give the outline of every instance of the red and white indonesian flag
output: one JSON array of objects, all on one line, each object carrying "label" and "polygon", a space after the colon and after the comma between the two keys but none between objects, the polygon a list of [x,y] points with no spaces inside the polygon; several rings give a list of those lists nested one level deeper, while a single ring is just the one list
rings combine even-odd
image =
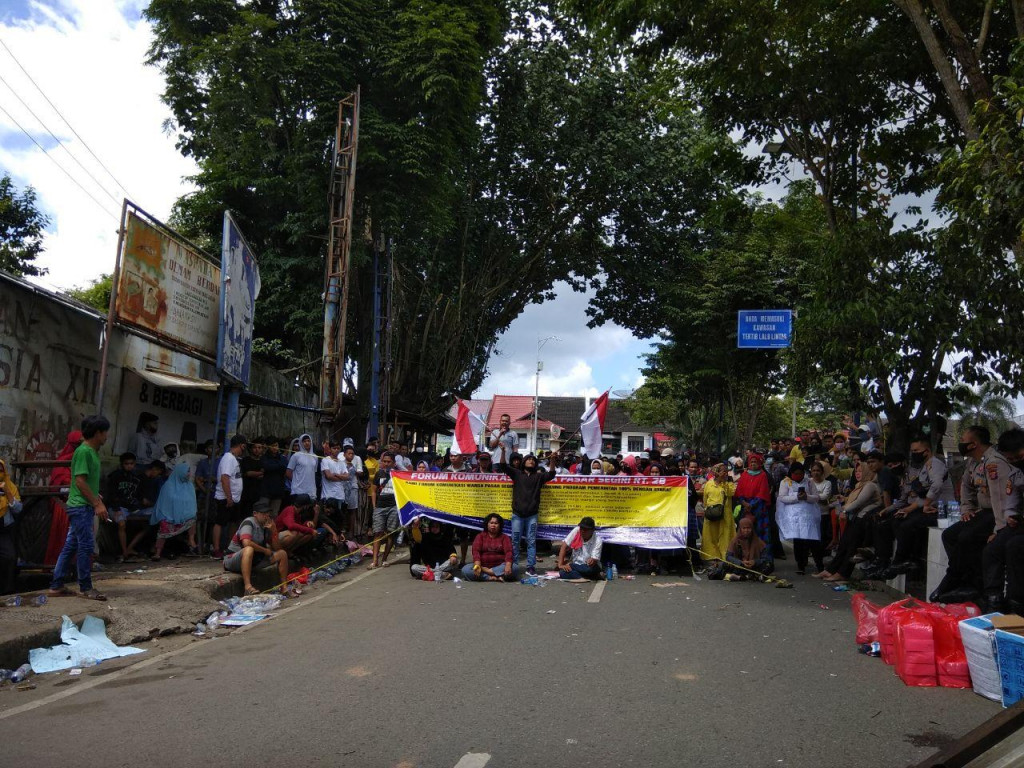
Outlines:
[{"label": "red and white indonesian flag", "polygon": [[601,455],[602,437],[609,392],[607,391],[595,400],[582,416],[580,431],[585,455],[593,460]]},{"label": "red and white indonesian flag", "polygon": [[477,452],[477,436],[486,426],[484,420],[467,406],[460,398],[457,402],[457,414],[451,453],[469,454]]}]

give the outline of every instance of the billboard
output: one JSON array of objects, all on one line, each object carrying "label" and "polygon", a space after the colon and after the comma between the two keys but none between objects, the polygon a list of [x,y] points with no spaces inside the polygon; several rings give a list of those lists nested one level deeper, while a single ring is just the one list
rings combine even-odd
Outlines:
[{"label": "billboard", "polygon": [[173,237],[172,232],[153,221],[144,220],[135,210],[129,209],[124,224],[124,245],[120,260],[115,312],[117,322],[149,332],[162,339],[182,346],[212,359],[217,353],[217,313],[220,290],[220,269],[192,247]]},{"label": "billboard", "polygon": [[789,348],[792,340],[792,310],[775,309],[777,310],[738,310],[737,347],[743,349],[770,349]]},{"label": "billboard", "polygon": [[217,364],[220,372],[245,386],[249,385],[255,304],[260,291],[260,275],[255,257],[229,212],[225,211],[224,216],[221,271],[223,282],[220,321],[218,329]]}]

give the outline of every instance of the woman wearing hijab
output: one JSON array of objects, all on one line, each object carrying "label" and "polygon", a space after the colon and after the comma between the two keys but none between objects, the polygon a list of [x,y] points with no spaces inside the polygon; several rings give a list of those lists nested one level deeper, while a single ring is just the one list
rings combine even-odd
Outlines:
[{"label": "woman wearing hijab", "polygon": [[0,595],[14,592],[17,557],[14,534],[15,521],[22,509],[20,493],[11,476],[6,463],[0,459]]},{"label": "woman wearing hijab", "polygon": [[604,467],[602,461],[599,459],[594,459],[590,465],[590,475],[604,475]]},{"label": "woman wearing hijab", "polygon": [[702,554],[709,559],[725,561],[729,545],[735,533],[732,510],[735,485],[729,478],[728,469],[726,463],[717,463],[713,469],[711,478],[704,485],[702,496],[705,512],[702,530]]},{"label": "woman wearing hijab", "polygon": [[[739,521],[737,533],[730,543],[727,552],[727,561],[726,570],[734,570],[734,580],[745,580],[754,576],[749,571],[755,571],[764,576],[772,574],[774,568],[774,564],[769,547],[754,533],[754,519],[749,516],[743,516]],[[736,568],[729,568],[730,565],[740,567]]]},{"label": "woman wearing hijab", "polygon": [[808,555],[814,550],[816,563],[820,557],[821,518],[818,503],[819,496],[817,488],[806,475],[806,470],[802,463],[795,461],[791,464],[787,477],[781,481],[777,501],[777,520],[781,538],[793,540],[798,575],[805,575]]},{"label": "woman wearing hijab", "polygon": [[163,548],[167,540],[187,532],[189,549],[186,555],[192,557],[198,556],[198,550],[196,546],[194,526],[197,512],[196,499],[187,464],[180,462],[174,469],[170,477],[161,488],[150,519],[150,526],[158,526],[156,546],[151,560],[156,561],[161,560]]},{"label": "woman wearing hijab", "polygon": [[868,530],[867,517],[881,510],[883,506],[881,490],[875,481],[875,474],[866,462],[861,462],[854,471],[855,486],[846,499],[843,506],[843,514],[848,521],[838,545],[835,555],[826,568],[814,576],[828,582],[842,582],[850,577],[856,564],[852,560],[862,543]]},{"label": "woman wearing hijab", "polygon": [[742,507],[744,515],[752,516],[756,534],[766,545],[771,546],[770,533],[770,515],[771,489],[767,474],[763,469],[763,455],[752,453],[748,455],[746,469],[740,477],[736,486],[736,499]]},{"label": "woman wearing hijab", "polygon": [[[44,557],[44,565],[55,565],[66,540],[69,526],[64,497],[55,496],[50,498],[51,520],[46,553]],[[48,485],[52,487],[70,488],[71,480],[70,463],[74,452],[84,439],[80,430],[74,430],[68,434],[65,446],[55,459],[58,461],[67,462],[67,466],[58,466],[52,470],[48,480]]]}]

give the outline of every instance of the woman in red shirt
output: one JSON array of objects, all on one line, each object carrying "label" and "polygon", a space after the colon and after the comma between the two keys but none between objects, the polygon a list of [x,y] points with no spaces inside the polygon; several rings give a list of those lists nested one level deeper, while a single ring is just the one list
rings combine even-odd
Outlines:
[{"label": "woman in red shirt", "polygon": [[500,514],[492,513],[484,518],[484,530],[475,537],[472,546],[473,564],[467,563],[463,569],[463,577],[470,581],[488,581],[513,580],[517,577],[518,567],[513,561],[513,550],[511,538],[503,533],[504,521]]}]

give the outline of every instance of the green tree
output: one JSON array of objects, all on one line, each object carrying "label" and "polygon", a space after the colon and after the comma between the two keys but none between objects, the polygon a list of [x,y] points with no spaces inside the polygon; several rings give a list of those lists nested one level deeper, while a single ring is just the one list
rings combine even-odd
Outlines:
[{"label": "green tree", "polygon": [[971,425],[981,425],[987,427],[994,436],[1014,425],[1013,418],[1015,414],[1013,401],[1003,394],[1005,388],[998,382],[990,380],[975,388],[962,384],[955,385],[950,393],[953,404],[953,415],[960,420],[961,428]]},{"label": "green tree", "polygon": [[112,274],[102,274],[85,285],[72,288],[67,291],[68,295],[77,300],[92,307],[105,314],[108,312],[112,289]]},{"label": "green tree", "polygon": [[35,190],[28,186],[19,194],[10,175],[5,173],[0,179],[0,269],[19,276],[38,276],[46,273],[45,269],[34,263],[43,250],[43,237],[45,228],[49,225],[49,218],[39,210]]}]

